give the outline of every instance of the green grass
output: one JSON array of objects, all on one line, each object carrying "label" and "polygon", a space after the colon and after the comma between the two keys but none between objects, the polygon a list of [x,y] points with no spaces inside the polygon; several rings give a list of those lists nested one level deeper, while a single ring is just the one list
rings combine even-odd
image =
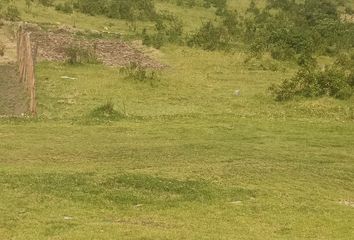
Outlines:
[{"label": "green grass", "polygon": [[[38,119],[0,119],[0,239],[197,239],[350,239],[354,234],[354,208],[342,201],[354,203],[354,98],[344,101],[329,98],[301,99],[284,103],[275,103],[267,90],[270,85],[292,75],[297,70],[293,64],[273,61],[267,58],[246,63],[244,53],[209,52],[170,45],[156,53],[160,61],[169,65],[155,82],[144,82],[127,79],[118,69],[99,65],[72,65],[46,62],[38,64],[36,68],[38,108]],[[98,27],[111,20],[84,16],[77,25],[84,28],[96,19]],[[60,16],[56,12],[50,20],[43,14],[43,21],[52,21]],[[236,89],[242,90],[240,96],[233,95]],[[321,58],[321,62],[329,62],[328,58]],[[268,70],[276,66],[277,71]],[[166,3],[165,8],[173,8]],[[75,78],[70,80],[61,76]]]},{"label": "green grass", "polygon": [[266,121],[219,116],[200,119],[187,119],[130,121],[126,120],[108,125],[83,125],[52,122],[3,123],[0,128],[2,139],[1,146],[0,182],[2,186],[0,234],[6,238],[35,239],[61,238],[66,239],[85,239],[89,238],[110,239],[117,237],[128,239],[179,239],[183,238],[192,239],[261,239],[288,238],[345,239],[353,234],[352,208],[340,204],[341,200],[353,200],[353,123],[287,121],[281,120]]},{"label": "green grass", "polygon": [[[73,66],[55,63],[40,63],[37,69],[39,120],[1,120],[0,129],[0,183],[2,190],[0,197],[0,235],[5,238],[28,239],[167,239],[302,239],[306,238],[325,239],[346,239],[353,234],[353,208],[339,203],[343,201],[353,201],[354,159],[354,133],[352,99],[347,101],[329,99],[302,100],[282,104],[274,102],[266,90],[271,83],[293,73],[293,68],[287,65],[284,71],[247,70],[240,54],[228,55],[170,46],[162,49],[162,60],[170,65],[154,85],[125,78],[119,70],[98,65],[83,65]],[[92,119],[89,114],[107,101],[111,100],[117,110],[125,106],[127,114],[125,118]],[[241,89],[241,97],[233,96],[234,89]],[[76,80],[61,79],[62,75],[76,78]]]}]

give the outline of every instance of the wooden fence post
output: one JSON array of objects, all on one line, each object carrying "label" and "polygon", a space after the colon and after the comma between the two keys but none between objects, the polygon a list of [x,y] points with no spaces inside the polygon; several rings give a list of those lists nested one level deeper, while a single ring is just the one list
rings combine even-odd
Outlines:
[{"label": "wooden fence post", "polygon": [[17,44],[17,57],[19,68],[20,81],[24,84],[29,95],[29,111],[33,117],[36,115],[36,105],[35,82],[35,55],[37,51],[36,46],[32,46],[31,41],[31,33],[27,33],[22,25],[18,29]]}]

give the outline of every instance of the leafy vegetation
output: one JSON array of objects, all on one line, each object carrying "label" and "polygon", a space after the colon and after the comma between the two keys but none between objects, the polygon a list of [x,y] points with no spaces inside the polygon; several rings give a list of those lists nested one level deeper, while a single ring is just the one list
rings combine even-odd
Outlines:
[{"label": "leafy vegetation", "polygon": [[15,21],[20,20],[20,13],[17,7],[13,5],[9,5],[6,9],[4,13],[3,14],[5,19],[11,21]]},{"label": "leafy vegetation", "polygon": [[5,52],[5,48],[6,48],[5,44],[1,41],[0,42],[0,56],[4,56]]},{"label": "leafy vegetation", "polygon": [[342,99],[346,99],[350,97],[353,93],[352,74],[347,74],[341,69],[336,66],[332,66],[324,68],[324,70],[308,68],[301,69],[295,76],[290,79],[285,80],[280,86],[274,87],[271,88],[276,97],[277,100],[288,100],[296,96],[311,97],[315,97],[328,96],[337,98]]},{"label": "leafy vegetation", "polygon": [[158,80],[160,75],[158,71],[153,69],[149,69],[146,67],[144,67],[139,64],[135,62],[131,62],[129,65],[120,69],[120,73],[126,76],[126,78],[133,80],[144,81],[154,81],[154,82]]},{"label": "leafy vegetation", "polygon": [[258,9],[253,5],[248,9],[249,15],[246,19],[245,24],[245,40],[251,44],[251,50],[257,52],[266,51],[270,51],[275,59],[285,60],[293,58],[297,54],[310,56],[312,54],[336,54],[341,50],[353,47],[352,39],[354,30],[354,24],[342,21],[336,5],[334,2],[328,0],[318,1],[305,1],[301,4],[294,1],[280,1],[275,0],[269,1],[264,9]]},{"label": "leafy vegetation", "polygon": [[65,49],[65,50],[67,57],[67,62],[70,64],[83,64],[85,63],[90,64],[94,64],[99,63],[99,61],[96,55],[95,47],[87,46],[82,46],[78,44],[73,44],[69,46]]},{"label": "leafy vegetation", "polygon": [[44,6],[49,7],[49,6],[53,6],[55,0],[38,0],[38,2]]},{"label": "leafy vegetation", "polygon": [[62,13],[72,14],[73,12],[73,4],[69,1],[65,1],[67,2],[57,4],[55,7],[56,10],[59,11],[64,12]]},{"label": "leafy vegetation", "polygon": [[114,104],[112,101],[107,101],[106,103],[102,105],[97,107],[91,112],[90,117],[101,120],[118,120],[123,119],[126,115],[126,113],[123,113],[115,109]]},{"label": "leafy vegetation", "polygon": [[156,13],[153,1],[151,0],[132,0],[128,1],[124,0],[104,0],[100,1],[90,0],[77,0],[74,4],[75,8],[80,11],[87,14],[94,15],[104,15],[111,18],[124,19],[128,20],[147,19],[153,19],[156,17]]},{"label": "leafy vegetation", "polygon": [[155,34],[149,34],[145,27],[142,32],[143,44],[148,46],[152,46],[159,49],[167,43],[183,43],[183,24],[181,20],[175,16],[167,12],[163,12],[156,21],[155,26]]}]

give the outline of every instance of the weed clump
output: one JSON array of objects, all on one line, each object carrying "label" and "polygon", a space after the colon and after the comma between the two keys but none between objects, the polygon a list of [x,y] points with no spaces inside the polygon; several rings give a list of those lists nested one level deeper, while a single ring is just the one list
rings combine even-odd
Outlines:
[{"label": "weed clump", "polygon": [[6,11],[4,13],[4,18],[7,20],[12,21],[16,21],[20,20],[20,12],[17,7],[13,5],[9,5],[6,9]]},{"label": "weed clump", "polygon": [[99,63],[99,61],[96,54],[95,47],[85,47],[75,44],[70,44],[72,45],[68,46],[65,50],[67,57],[67,62],[70,64],[95,64]]},{"label": "weed clump", "polygon": [[114,103],[111,101],[109,101],[104,104],[100,106],[97,107],[91,111],[90,116],[91,118],[101,120],[109,120],[113,121],[114,120],[118,120],[122,119],[126,117],[126,113],[120,111],[115,109]]},{"label": "weed clump", "polygon": [[160,73],[156,70],[152,69],[147,69],[146,67],[142,67],[142,66],[136,63],[132,62],[128,66],[120,68],[120,73],[124,74],[127,77],[125,78],[141,81],[157,81],[159,78]]},{"label": "weed clump", "polygon": [[55,6],[55,10],[58,11],[68,14],[72,14],[73,12],[73,6],[71,2],[68,1],[64,3],[60,3]]},{"label": "weed clump", "polygon": [[0,41],[0,55],[1,57],[5,55],[5,44],[4,43]]}]

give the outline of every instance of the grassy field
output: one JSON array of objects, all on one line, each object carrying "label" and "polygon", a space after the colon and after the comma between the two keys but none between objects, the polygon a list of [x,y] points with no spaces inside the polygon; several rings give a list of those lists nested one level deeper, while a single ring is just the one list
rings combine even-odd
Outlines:
[{"label": "grassy field", "polygon": [[[294,74],[296,67],[292,64],[265,59],[244,63],[246,56],[242,53],[209,52],[185,47],[169,45],[154,53],[154,57],[170,66],[161,72],[158,79],[146,82],[128,79],[117,69],[100,65],[70,65],[62,63],[43,62],[37,65],[38,119],[0,118],[0,239],[35,240],[48,239],[253,239],[352,239],[354,234],[354,97],[346,101],[329,98],[303,99],[280,103],[274,101],[268,90],[270,85]],[[84,16],[75,23],[82,28],[100,28],[110,21],[114,22],[116,30],[129,31],[123,21]],[[94,119],[91,115],[93,110],[108,101],[114,103],[116,110],[125,113],[122,119]],[[53,10],[43,13],[36,7],[32,12],[38,12],[37,21],[71,21]],[[171,4],[161,3],[161,7],[174,8]],[[234,94],[235,90],[240,90],[240,97]],[[321,57],[323,63],[331,60]],[[28,20],[35,20],[28,13]]]}]

